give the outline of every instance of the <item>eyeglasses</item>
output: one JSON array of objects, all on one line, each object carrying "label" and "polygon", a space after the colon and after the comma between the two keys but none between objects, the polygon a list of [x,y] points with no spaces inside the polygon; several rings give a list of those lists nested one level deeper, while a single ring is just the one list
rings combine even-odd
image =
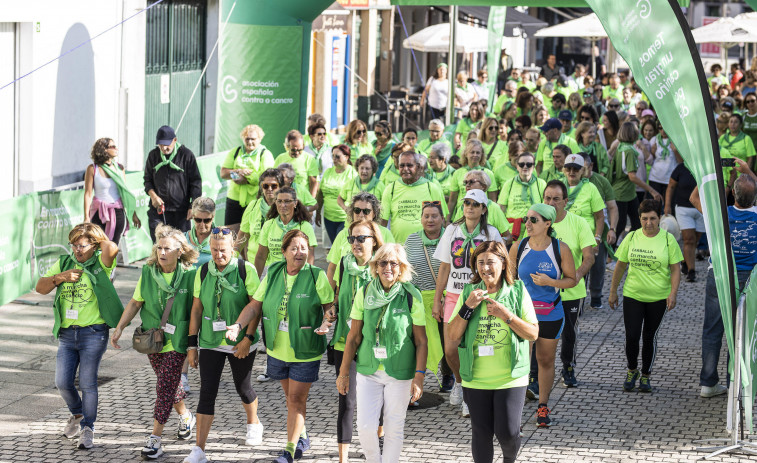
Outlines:
[{"label": "eyeglasses", "polygon": [[258,139],[254,138],[248,137],[243,140],[246,142],[252,142]]},{"label": "eyeglasses", "polygon": [[499,130],[499,127],[497,126],[489,126],[487,130],[491,131],[495,131]]},{"label": "eyeglasses", "polygon": [[264,190],[275,190],[279,188],[279,185],[277,184],[261,184],[261,188]]},{"label": "eyeglasses", "polygon": [[325,136],[326,134],[326,132],[315,132],[314,135],[317,136]]},{"label": "eyeglasses", "polygon": [[565,167],[565,170],[568,172],[580,172],[581,170],[581,168],[575,167]]},{"label": "eyeglasses", "polygon": [[295,202],[295,200],[291,199],[277,199],[276,202],[277,205],[289,205]]},{"label": "eyeglasses", "polygon": [[80,250],[84,250],[94,245],[92,243],[84,245],[79,245],[71,243],[70,242],[70,246],[73,250],[77,251]]},{"label": "eyeglasses", "polygon": [[377,263],[380,268],[384,268],[388,266],[393,269],[398,267],[400,263],[392,261],[382,260]]},{"label": "eyeglasses", "polygon": [[412,163],[402,163],[404,164],[399,164],[399,168],[401,169],[406,168],[410,169],[416,166],[416,164]]},{"label": "eyeglasses", "polygon": [[305,150],[303,149],[299,149],[291,148],[290,151],[290,153],[295,154],[295,153],[298,154],[303,152]]},{"label": "eyeglasses", "polygon": [[110,145],[105,149],[117,149],[117,146],[115,145]]},{"label": "eyeglasses", "polygon": [[745,100],[746,104],[754,103],[757,102],[757,99],[748,99],[750,100]]},{"label": "eyeglasses", "polygon": [[580,117],[581,121],[593,122],[593,121],[592,117],[588,116],[582,116]]},{"label": "eyeglasses", "polygon": [[423,201],[422,204],[422,208],[424,208],[428,205],[436,206],[440,206],[441,205],[441,201],[435,200],[437,201]]},{"label": "eyeglasses", "polygon": [[223,236],[228,235],[232,233],[231,229],[227,227],[216,227],[211,229],[211,233],[215,235],[220,234],[225,235]]},{"label": "eyeglasses", "polygon": [[417,140],[417,136],[407,135],[403,138],[406,140]]},{"label": "eyeglasses", "polygon": [[528,162],[519,162],[518,165],[519,167],[524,168],[532,168],[534,165],[534,163]]},{"label": "eyeglasses", "polygon": [[477,183],[480,183],[479,180],[473,179],[469,180],[464,180],[463,183],[466,186],[473,185]]},{"label": "eyeglasses", "polygon": [[593,94],[591,93],[584,93],[583,96],[583,98],[589,98],[593,97]]},{"label": "eyeglasses", "polygon": [[366,134],[366,130],[364,130],[360,129],[362,130],[358,130],[354,133],[357,135],[362,135]]},{"label": "eyeglasses", "polygon": [[443,131],[439,130],[435,130],[429,129],[429,133],[440,133]]},{"label": "eyeglasses", "polygon": [[354,213],[352,214],[361,215],[359,214],[366,215],[366,216],[373,212],[373,210],[369,208],[363,208],[353,207],[352,212]]},{"label": "eyeglasses", "polygon": [[357,235],[355,236],[351,236],[347,237],[347,240],[349,244],[354,244],[356,241],[361,244],[365,242],[365,240],[369,238],[373,239],[373,235]]},{"label": "eyeglasses", "polygon": [[464,203],[464,206],[470,207],[477,208],[481,206],[481,203],[479,203],[475,201],[467,199],[465,199],[463,203]]},{"label": "eyeglasses", "polygon": [[523,218],[523,222],[526,223],[530,221],[533,224],[535,224],[540,221],[539,220],[537,217],[533,216],[531,217],[525,217]]},{"label": "eyeglasses", "polygon": [[525,140],[526,142],[531,143],[538,143],[539,141],[539,139],[537,138],[530,138],[526,137]]},{"label": "eyeglasses", "polygon": [[156,249],[157,253],[162,253],[160,252],[168,253],[180,249],[178,248],[163,247],[158,246]]},{"label": "eyeglasses", "polygon": [[608,108],[620,108],[620,105],[618,104],[612,104],[608,105]]},{"label": "eyeglasses", "polygon": [[195,217],[194,220],[196,223],[201,224],[199,223],[206,224],[210,224],[213,220],[213,218],[199,218]]}]

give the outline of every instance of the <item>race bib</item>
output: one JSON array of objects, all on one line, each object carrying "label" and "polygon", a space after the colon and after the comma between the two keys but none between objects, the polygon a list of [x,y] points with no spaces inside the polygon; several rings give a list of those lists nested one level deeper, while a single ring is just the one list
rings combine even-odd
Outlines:
[{"label": "race bib", "polygon": [[278,329],[280,331],[288,332],[288,323],[286,320],[282,320],[279,324]]},{"label": "race bib", "polygon": [[78,319],[78,310],[73,309],[70,309],[66,310],[66,319],[70,319],[74,320]]},{"label": "race bib", "polygon": [[479,345],[478,350],[479,357],[493,356],[494,354],[494,346],[480,346]]},{"label": "race bib", "polygon": [[218,320],[213,322],[213,331],[217,332],[220,331],[226,331],[226,322],[223,320]]},{"label": "race bib", "polygon": [[375,357],[378,359],[384,359],[388,358],[387,353],[387,349],[384,347],[374,347],[373,349]]},{"label": "race bib", "polygon": [[167,323],[164,328],[164,331],[169,334],[174,334],[175,332],[176,327],[173,325],[169,323]]}]

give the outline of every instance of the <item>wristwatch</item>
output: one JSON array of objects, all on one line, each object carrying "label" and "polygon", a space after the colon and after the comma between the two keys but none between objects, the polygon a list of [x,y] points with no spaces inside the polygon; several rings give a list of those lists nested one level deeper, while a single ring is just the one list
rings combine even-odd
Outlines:
[{"label": "wristwatch", "polygon": [[254,334],[245,334],[245,338],[247,338],[250,342],[254,342]]}]

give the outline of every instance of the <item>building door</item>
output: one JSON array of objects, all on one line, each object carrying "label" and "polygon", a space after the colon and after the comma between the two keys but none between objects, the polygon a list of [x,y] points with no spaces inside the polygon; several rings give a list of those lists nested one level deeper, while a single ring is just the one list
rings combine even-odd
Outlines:
[{"label": "building door", "polygon": [[[0,200],[11,198],[16,194],[17,174],[16,123],[16,105],[15,100],[17,84],[14,84],[0,91],[0,157],[3,161],[4,168],[0,169]],[[10,83],[15,79],[17,66],[16,53],[16,23],[0,22],[0,56],[4,57],[5,65],[0,66],[0,86],[4,86]]]},{"label": "building door", "polygon": [[[204,81],[199,85],[193,99],[192,94],[205,64],[205,48],[206,0],[165,0],[147,11],[146,40],[145,130],[145,156],[155,145],[155,134],[160,126],[169,125],[177,129],[177,139],[198,155],[204,154]],[[148,4],[153,4],[157,0],[149,0]],[[186,113],[181,120],[186,108]]]}]

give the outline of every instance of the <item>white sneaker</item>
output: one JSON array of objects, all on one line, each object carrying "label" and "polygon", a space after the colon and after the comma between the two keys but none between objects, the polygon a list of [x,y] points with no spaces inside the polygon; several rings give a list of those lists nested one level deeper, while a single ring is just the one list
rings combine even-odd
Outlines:
[{"label": "white sneaker", "polygon": [[260,375],[256,378],[258,382],[266,382],[270,380],[271,379],[266,373]]},{"label": "white sneaker", "polygon": [[247,428],[246,435],[245,445],[254,446],[261,445],[263,441],[263,434],[264,428],[262,423],[254,423],[252,424],[247,424]]},{"label": "white sneaker", "polygon": [[179,416],[179,426],[177,434],[177,438],[181,440],[185,440],[190,438],[194,427],[196,422],[196,416],[189,411],[187,416]]},{"label": "white sneaker", "polygon": [[181,383],[183,390],[187,393],[191,392],[190,391],[190,385],[188,380],[188,376],[186,373],[182,373],[181,378]]},{"label": "white sneaker", "polygon": [[719,384],[710,387],[706,386],[702,386],[701,389],[700,396],[704,398],[709,398],[717,396],[724,394],[728,392],[728,388],[726,386]]},{"label": "white sneaker", "polygon": [[93,447],[94,435],[93,429],[87,426],[82,428],[78,443],[78,449],[90,449]]},{"label": "white sneaker", "polygon": [[207,463],[208,461],[205,452],[201,448],[197,446],[193,446],[189,455],[183,459],[183,463]]},{"label": "white sneaker", "polygon": [[465,402],[462,403],[461,414],[463,418],[470,418],[470,415],[469,408]]},{"label": "white sneaker", "polygon": [[159,457],[163,454],[163,450],[161,444],[161,438],[153,435],[149,435],[146,439],[145,445],[141,451],[141,455],[143,459],[155,459]]},{"label": "white sneaker", "polygon": [[451,405],[457,406],[463,404],[463,392],[461,383],[455,382],[455,383],[449,397],[449,401]]},{"label": "white sneaker", "polygon": [[77,418],[73,415],[71,415],[68,420],[64,427],[63,434],[66,438],[72,439],[79,435],[81,431],[80,423],[83,419],[83,415]]}]

